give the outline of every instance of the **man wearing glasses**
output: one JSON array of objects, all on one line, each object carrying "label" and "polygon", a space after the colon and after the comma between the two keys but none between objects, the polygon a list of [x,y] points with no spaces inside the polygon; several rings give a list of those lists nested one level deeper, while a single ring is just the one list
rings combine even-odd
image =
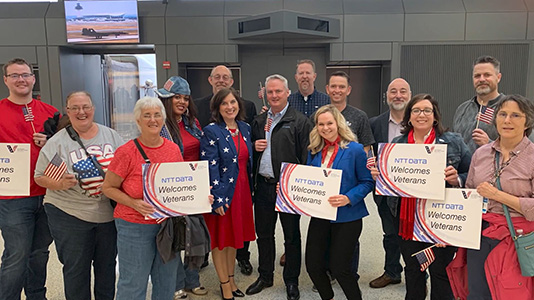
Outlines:
[{"label": "man wearing glasses", "polygon": [[[212,94],[194,101],[198,111],[197,118],[202,128],[209,124],[211,119],[210,102],[213,95],[223,88],[231,88],[234,82],[231,71],[226,66],[218,65],[212,69],[210,76],[207,78],[212,88]],[[242,99],[245,107],[245,120],[249,125],[257,114],[256,107],[254,103],[246,99]]]},{"label": "man wearing glasses", "polygon": [[43,124],[48,118],[53,116],[57,109],[52,106],[32,98],[32,92],[35,82],[35,78],[30,64],[21,58],[14,58],[3,66],[4,81],[9,91],[9,96],[0,101],[0,110],[2,114],[0,121],[0,143],[30,143],[30,196],[2,196],[0,190],[0,229],[4,242],[4,250],[0,267],[0,299],[20,299],[20,295],[23,288],[27,299],[45,299],[46,290],[45,286],[47,265],[49,254],[48,248],[52,241],[42,202],[46,190],[35,183],[33,176],[37,159],[40,151],[46,142],[46,135],[40,133],[43,129]]}]

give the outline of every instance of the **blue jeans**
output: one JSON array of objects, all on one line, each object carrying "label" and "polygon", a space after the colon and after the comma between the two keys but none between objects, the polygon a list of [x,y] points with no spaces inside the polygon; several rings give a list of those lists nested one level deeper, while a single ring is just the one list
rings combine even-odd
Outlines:
[{"label": "blue jeans", "polygon": [[57,249],[58,257],[63,266],[63,272],[65,299],[70,300],[81,299],[91,299],[91,265],[94,270],[94,300],[113,300],[115,293],[115,271],[117,250],[116,245],[116,231],[114,222],[98,223],[87,222],[70,215],[53,205],[46,203],[45,208],[48,217],[49,227]]},{"label": "blue jeans", "polygon": [[26,299],[30,300],[37,299],[45,299],[46,290],[45,286],[49,253],[48,248],[52,241],[47,222],[47,217],[42,205],[43,195],[34,197],[4,200],[0,200],[0,229],[4,242],[4,250],[1,261],[0,272],[0,300],[7,300],[20,299],[21,292],[24,287]]},{"label": "blue jeans", "polygon": [[184,265],[181,258],[180,253],[176,253],[177,255],[177,259],[178,263],[176,281],[176,291],[184,289],[192,289],[200,287],[199,274],[199,270],[192,270],[188,269],[188,265]]},{"label": "blue jeans", "polygon": [[119,265],[119,277],[116,300],[145,300],[146,296],[148,279],[150,274],[152,282],[152,300],[172,300],[175,292],[178,261],[176,258],[166,263],[164,263],[157,249],[156,242],[156,237],[160,228],[160,224],[143,224],[131,223],[120,219],[116,219],[118,255]]}]

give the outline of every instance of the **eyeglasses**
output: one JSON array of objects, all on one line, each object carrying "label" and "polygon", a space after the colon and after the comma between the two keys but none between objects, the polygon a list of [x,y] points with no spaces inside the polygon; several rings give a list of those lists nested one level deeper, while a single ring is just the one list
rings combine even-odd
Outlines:
[{"label": "eyeglasses", "polygon": [[226,75],[222,75],[222,76],[218,74],[216,75],[215,75],[210,76],[216,80],[220,80],[222,77],[223,81],[228,81],[233,77]]},{"label": "eyeglasses", "polygon": [[509,113],[503,112],[502,111],[497,114],[497,118],[505,120],[508,117],[510,117],[511,120],[517,120],[524,117],[526,116],[518,113],[513,113],[507,114]]},{"label": "eyeglasses", "polygon": [[81,111],[82,109],[85,112],[89,112],[93,110],[94,106],[86,106],[88,105],[81,107],[75,106],[71,107],[67,107],[67,110],[71,111],[75,113],[77,113]]},{"label": "eyeglasses", "polygon": [[160,113],[150,114],[147,113],[147,114],[142,115],[142,118],[145,120],[151,120],[152,118],[157,119],[162,119],[163,117],[164,116]]},{"label": "eyeglasses", "polygon": [[433,114],[433,109],[427,108],[423,109],[415,108],[411,110],[411,114],[417,116],[421,114],[421,111],[425,116],[429,116]]},{"label": "eyeglasses", "polygon": [[26,80],[34,76],[34,74],[28,73],[19,74],[13,73],[14,74],[10,74],[4,75],[8,78],[13,79],[11,80],[16,80],[20,78],[21,77]]}]

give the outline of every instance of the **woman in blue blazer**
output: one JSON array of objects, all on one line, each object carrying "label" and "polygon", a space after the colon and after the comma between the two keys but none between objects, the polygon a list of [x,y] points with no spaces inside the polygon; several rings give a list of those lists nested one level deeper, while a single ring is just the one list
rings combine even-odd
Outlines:
[{"label": "woman in blue blazer", "polygon": [[205,127],[200,147],[201,153],[200,159],[208,161],[210,177],[211,193],[214,197],[213,209],[212,214],[205,215],[205,220],[210,233],[213,260],[221,285],[221,292],[223,299],[233,299],[233,297],[244,297],[243,293],[238,289],[234,281],[234,271],[236,255],[236,249],[242,248],[245,241],[253,241],[255,237],[251,194],[252,156],[252,148],[250,134],[250,126],[242,120],[244,115],[243,102],[233,89],[224,88],[215,94],[211,101],[212,118],[214,122]]},{"label": "woman in blue blazer", "polygon": [[368,215],[364,200],[365,196],[373,189],[374,183],[370,173],[366,167],[367,157],[362,145],[355,142],[355,136],[347,125],[345,119],[333,105],[325,105],[317,110],[315,117],[315,126],[311,132],[308,159],[308,165],[342,170],[340,194],[330,196],[328,200],[333,207],[337,207],[337,217],[335,221],[320,219],[312,217],[309,224],[306,248],[306,268],[322,299],[333,299],[334,295],[327,272],[328,269],[339,283],[342,288],[348,300],[361,299],[361,293],[357,282],[350,269],[353,252],[362,230],[362,218]]}]

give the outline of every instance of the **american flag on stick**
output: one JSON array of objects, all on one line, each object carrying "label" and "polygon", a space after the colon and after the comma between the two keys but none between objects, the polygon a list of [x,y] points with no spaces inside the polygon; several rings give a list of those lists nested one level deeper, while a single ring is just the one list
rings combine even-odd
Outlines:
[{"label": "american flag on stick", "polygon": [[368,151],[367,155],[367,159],[366,166],[369,170],[374,167],[376,166],[376,158],[373,151],[372,147],[371,145],[371,149]]},{"label": "american flag on stick", "polygon": [[265,124],[264,131],[266,132],[270,132],[272,126],[273,120],[274,119],[268,116]]},{"label": "american flag on stick", "polygon": [[169,130],[168,129],[166,125],[167,124],[164,124],[160,132],[160,136],[167,139],[171,141],[173,141],[172,137]]},{"label": "american flag on stick", "polygon": [[494,109],[488,106],[481,106],[481,108],[477,118],[478,121],[481,121],[487,124],[491,124],[493,118],[494,110]]},{"label": "american flag on stick", "polygon": [[67,165],[66,164],[57,153],[56,153],[45,169],[44,171],[44,175],[45,175],[56,181],[59,181],[67,169]]},{"label": "american flag on stick", "polygon": [[21,108],[26,122],[30,122],[31,125],[34,133],[37,133],[33,124],[34,118],[31,107],[29,107],[26,103],[24,107]]},{"label": "american flag on stick", "polygon": [[423,273],[435,259],[435,257],[432,249],[435,245],[425,248],[425,249],[414,254],[415,256],[421,267],[420,269]]}]

